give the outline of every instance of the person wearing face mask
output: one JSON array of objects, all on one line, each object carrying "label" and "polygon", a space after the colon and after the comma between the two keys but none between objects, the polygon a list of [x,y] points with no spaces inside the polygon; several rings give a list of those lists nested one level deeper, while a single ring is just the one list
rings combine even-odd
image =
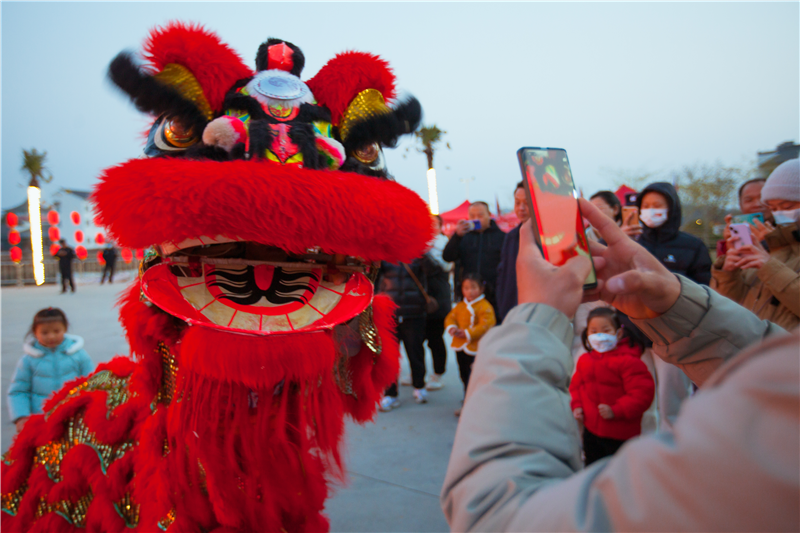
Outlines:
[{"label": "person wearing face mask", "polygon": [[800,324],[800,233],[798,229],[800,221],[800,163],[796,158],[780,165],[772,172],[761,190],[761,201],[771,210],[776,226],[764,236],[769,252],[765,249],[757,239],[752,239],[753,244],[740,246],[739,237],[733,236],[728,239],[726,254],[717,258],[712,273],[712,288],[756,314],[759,318],[773,322],[788,330]]},{"label": "person wearing face mask", "polygon": [[573,416],[583,423],[583,446],[586,466],[602,458],[613,454],[628,440],[640,434],[642,417],[654,399],[655,384],[646,366],[639,358],[642,353],[642,347],[623,335],[623,329],[614,308],[600,307],[591,311],[581,338],[587,353],[579,358],[576,369],[569,386]]},{"label": "person wearing face mask", "polygon": [[[654,256],[671,272],[682,275],[701,285],[708,285],[711,278],[711,259],[706,245],[698,238],[679,230],[682,219],[681,204],[676,190],[671,184],[664,182],[655,182],[640,192],[637,202],[642,224],[642,233],[635,240]],[[657,397],[659,420],[659,431],[666,431],[672,428],[683,402],[690,396],[693,386],[691,381],[679,368],[665,363],[657,357],[653,359],[657,382]]]}]

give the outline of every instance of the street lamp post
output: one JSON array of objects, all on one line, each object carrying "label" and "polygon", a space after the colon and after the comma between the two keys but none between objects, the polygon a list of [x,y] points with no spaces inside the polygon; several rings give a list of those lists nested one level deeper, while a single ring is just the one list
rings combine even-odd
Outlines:
[{"label": "street lamp post", "polygon": [[432,215],[438,215],[439,213],[438,196],[436,178],[436,174],[435,169],[431,167],[427,172],[427,177],[429,200],[429,205],[430,211]]},{"label": "street lamp post", "polygon": [[45,278],[43,260],[43,253],[42,232],[40,208],[41,190],[37,187],[32,185],[27,188],[28,202],[28,208],[30,224],[30,230],[33,266],[34,279],[37,286],[44,284]]}]

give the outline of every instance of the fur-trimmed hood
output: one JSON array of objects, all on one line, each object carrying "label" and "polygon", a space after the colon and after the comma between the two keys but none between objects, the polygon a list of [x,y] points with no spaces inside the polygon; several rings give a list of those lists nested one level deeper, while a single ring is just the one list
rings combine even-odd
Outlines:
[{"label": "fur-trimmed hood", "polygon": [[23,348],[25,354],[35,358],[42,357],[48,351],[55,352],[60,351],[67,355],[72,355],[80,350],[84,347],[84,341],[81,336],[70,334],[65,334],[63,342],[57,347],[51,350],[44,347],[33,337],[29,337],[24,343]]}]

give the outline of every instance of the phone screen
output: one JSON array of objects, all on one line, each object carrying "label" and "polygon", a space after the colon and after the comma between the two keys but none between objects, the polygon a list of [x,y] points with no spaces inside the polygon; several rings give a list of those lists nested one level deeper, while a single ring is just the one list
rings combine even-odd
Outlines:
[{"label": "phone screen", "polygon": [[[577,195],[565,150],[556,148],[522,148],[517,152],[533,219],[546,260],[557,266],[563,265],[568,259],[577,255],[583,255],[591,259],[582,216],[577,200]],[[592,263],[592,269],[584,284],[584,289],[591,289],[597,286],[596,274]]]}]

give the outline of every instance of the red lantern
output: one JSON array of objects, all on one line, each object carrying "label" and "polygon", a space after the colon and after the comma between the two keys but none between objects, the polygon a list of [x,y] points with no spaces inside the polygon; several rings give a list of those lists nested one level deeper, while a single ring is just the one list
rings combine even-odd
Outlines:
[{"label": "red lantern", "polygon": [[129,263],[131,262],[133,258],[133,254],[130,249],[126,248],[123,248],[120,253],[121,256],[125,263]]},{"label": "red lantern", "polygon": [[82,231],[81,230],[77,230],[74,235],[76,242],[80,243],[83,242],[84,239],[84,235]]},{"label": "red lantern", "polygon": [[75,249],[76,254],[78,258],[78,259],[83,260],[87,259],[88,253],[85,247],[81,245],[78,245]]},{"label": "red lantern", "polygon": [[144,258],[144,250],[142,249],[137,249],[136,252],[136,258],[139,260],[143,260]]},{"label": "red lantern", "polygon": [[106,262],[103,256],[103,252],[102,251],[98,251],[97,254],[97,259],[99,264],[101,265],[105,265],[107,263]]},{"label": "red lantern", "polygon": [[57,244],[52,244],[50,247],[50,254],[54,256],[60,250],[60,246]]},{"label": "red lantern", "polygon": [[20,248],[15,246],[10,249],[10,256],[13,262],[19,263],[22,259],[22,251]]},{"label": "red lantern", "polygon": [[48,235],[50,240],[54,242],[56,242],[60,240],[60,230],[59,228],[55,226],[51,226],[48,230]]},{"label": "red lantern", "polygon": [[81,221],[81,217],[79,213],[73,210],[70,214],[71,219],[74,225],[79,225]]},{"label": "red lantern", "polygon": [[9,227],[14,227],[18,225],[18,217],[15,213],[11,212],[9,212],[8,214],[7,212],[6,220]]},{"label": "red lantern", "polygon": [[52,226],[58,225],[60,220],[58,212],[54,210],[50,210],[47,215],[47,219],[48,223]]},{"label": "red lantern", "polygon": [[105,240],[104,235],[101,233],[97,233],[97,234],[95,238],[95,242],[100,245],[104,244]]},{"label": "red lantern", "polygon": [[9,232],[8,239],[10,244],[13,245],[17,245],[21,242],[21,237],[18,231],[12,230],[14,231]]}]

